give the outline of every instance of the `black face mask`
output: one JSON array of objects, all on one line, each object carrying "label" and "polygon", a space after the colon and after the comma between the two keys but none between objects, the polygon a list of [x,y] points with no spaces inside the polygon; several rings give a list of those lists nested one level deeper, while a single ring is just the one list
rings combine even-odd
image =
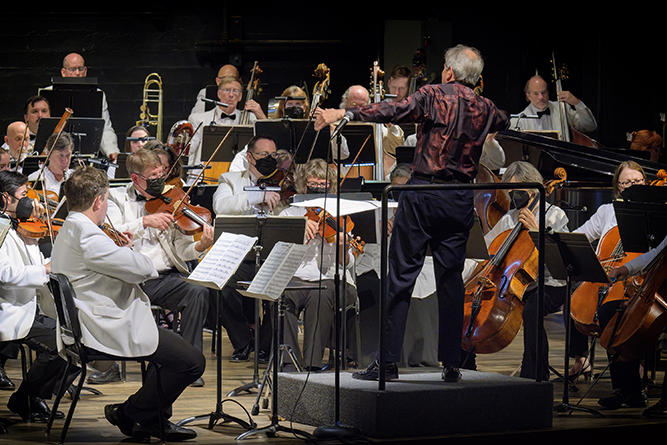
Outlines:
[{"label": "black face mask", "polygon": [[264,177],[267,177],[274,173],[277,168],[277,159],[271,156],[266,156],[266,157],[255,159],[255,167],[260,174]]},{"label": "black face mask", "polygon": [[307,186],[307,193],[310,194],[323,194],[327,193],[328,189],[326,186],[320,187],[313,187]]},{"label": "black face mask", "polygon": [[528,192],[523,190],[512,190],[509,194],[511,202],[511,208],[520,209],[527,206],[530,200],[530,196]]},{"label": "black face mask", "polygon": [[286,107],[284,111],[285,116],[291,118],[296,119],[300,119],[304,117],[305,113],[303,108],[298,106],[294,106],[292,107]]},{"label": "black face mask", "polygon": [[163,177],[159,177],[161,178],[146,179],[146,187],[144,191],[149,195],[155,197],[161,196],[164,190],[165,185],[165,181]]},{"label": "black face mask", "polygon": [[28,220],[32,215],[34,209],[33,200],[28,197],[24,197],[19,199],[17,204],[16,211],[16,219],[21,220]]}]

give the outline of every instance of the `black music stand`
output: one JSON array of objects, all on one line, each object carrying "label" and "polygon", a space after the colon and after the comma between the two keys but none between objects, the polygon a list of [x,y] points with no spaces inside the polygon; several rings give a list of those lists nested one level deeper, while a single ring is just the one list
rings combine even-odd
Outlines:
[{"label": "black music stand", "polygon": [[244,149],[249,141],[254,135],[253,127],[225,125],[209,125],[203,127],[202,138],[202,152],[201,159],[209,159],[218,147],[223,138],[227,135],[228,131],[233,127],[233,129],[212,160],[214,162],[232,162],[236,154]]},{"label": "black music stand", "polygon": [[[374,133],[375,129],[375,124],[367,123],[357,123],[351,122],[343,128],[342,132],[343,136],[347,141],[349,150],[349,155],[346,159],[341,161],[345,167],[350,167],[371,166],[377,164]],[[349,163],[356,159],[354,165]],[[370,136],[365,146],[364,142]]]},{"label": "black music stand", "polygon": [[[93,155],[98,152],[105,124],[102,118],[70,117],[64,127],[63,132],[69,133],[74,142],[74,147],[73,154],[86,154]],[[61,118],[41,118],[40,120],[35,142],[34,149],[40,154],[46,146],[47,139],[52,135]]]},{"label": "black music stand", "polygon": [[331,153],[329,137],[330,131],[328,126],[318,132],[311,121],[306,119],[272,119],[262,120],[255,122],[255,130],[256,134],[267,134],[272,136],[276,142],[277,148],[289,151],[292,155],[295,163],[302,164],[313,158],[319,158],[327,160],[331,159]]},{"label": "black music stand", "polygon": [[[619,235],[623,243],[623,247],[626,252],[646,252],[653,248],[657,247],[667,234],[667,187],[660,187],[644,185],[634,185],[622,192],[623,199],[614,201],[613,205],[619,227]],[[643,224],[637,224],[639,220]]]},{"label": "black music stand", "polygon": [[[306,219],[302,217],[289,217],[267,216],[263,213],[258,215],[240,216],[217,216],[215,223],[215,231],[218,233],[222,231],[250,236],[257,236],[258,240],[254,247],[255,253],[248,256],[246,260],[254,259],[255,265],[255,275],[275,244],[280,241],[302,245],[305,239]],[[261,300],[255,299],[255,338],[254,369],[252,382],[243,385],[229,392],[227,397],[232,397],[256,388],[261,388],[261,383],[259,377],[259,359],[260,341],[259,328],[260,324],[259,315],[261,308]],[[220,324],[218,320],[218,338],[222,337]],[[218,357],[221,358],[221,350],[218,348]],[[222,301],[217,306],[221,307]]]},{"label": "black music stand", "polygon": [[[554,407],[554,411],[561,413],[576,410],[588,412],[599,418],[605,416],[595,410],[574,405],[569,403],[569,382],[567,377],[569,370],[569,347],[571,332],[571,315],[570,308],[572,288],[572,282],[585,281],[599,283],[610,283],[611,281],[599,260],[585,234],[581,233],[559,232],[546,228],[545,249],[546,266],[554,279],[566,280],[566,297],[563,309],[565,316],[565,344],[563,381],[564,386],[562,403]],[[531,229],[529,233],[536,246],[538,245],[539,232]]]}]

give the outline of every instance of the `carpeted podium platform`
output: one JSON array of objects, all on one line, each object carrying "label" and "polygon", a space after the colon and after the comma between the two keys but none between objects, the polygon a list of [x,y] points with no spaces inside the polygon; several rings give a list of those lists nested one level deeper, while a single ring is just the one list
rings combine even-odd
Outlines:
[{"label": "carpeted podium platform", "polygon": [[[549,382],[536,382],[531,380],[495,374],[462,370],[463,377],[459,383],[444,383],[439,372],[422,372],[400,373],[400,380],[387,382],[385,391],[378,391],[378,383],[353,380],[349,371],[340,372],[340,424],[357,427],[367,437],[375,438],[431,436],[460,433],[483,433],[509,431],[525,431],[552,427],[553,416],[553,385]],[[309,374],[293,373],[280,373],[278,384],[278,414],[287,420],[307,425],[322,426],[334,424],[334,373]]]}]

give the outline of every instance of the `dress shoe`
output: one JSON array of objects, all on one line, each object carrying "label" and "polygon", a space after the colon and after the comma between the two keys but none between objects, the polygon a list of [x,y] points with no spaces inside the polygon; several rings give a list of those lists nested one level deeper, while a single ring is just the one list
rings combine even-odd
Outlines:
[{"label": "dress shoe", "polygon": [[[165,432],[165,440],[169,442],[175,442],[193,439],[198,436],[194,430],[181,427],[165,419],[164,422]],[[147,439],[151,437],[161,438],[161,435],[159,425],[151,425],[147,426],[136,424],[134,427],[132,432],[134,437],[140,439]]]},{"label": "dress shoe", "polygon": [[[359,380],[379,380],[380,366],[378,360],[375,360],[364,370],[356,372],[352,374],[352,378]],[[395,362],[387,362],[385,368],[385,380],[393,380],[398,379],[398,370],[397,366]]]},{"label": "dress shoe", "polygon": [[661,398],[656,404],[648,408],[643,411],[643,416],[650,418],[667,418],[667,398]]},{"label": "dress shoe", "polygon": [[189,385],[191,387],[203,387],[205,384],[204,379],[200,377]]},{"label": "dress shoe", "polygon": [[7,404],[8,409],[14,413],[20,416],[22,420],[26,422],[30,420],[30,399],[27,394],[23,391],[20,390],[13,393],[10,397]]},{"label": "dress shoe", "polygon": [[96,372],[91,374],[87,379],[87,383],[92,384],[104,384],[121,381],[120,371],[118,363],[114,362],[112,366],[106,371],[102,372]]},{"label": "dress shoe", "polygon": [[459,369],[460,368],[452,367],[444,367],[442,373],[442,379],[446,382],[453,382],[451,383],[458,382],[461,378],[461,373]]},{"label": "dress shoe", "polygon": [[135,422],[124,414],[122,410],[121,404],[110,404],[105,406],[104,411],[105,417],[112,425],[117,426],[123,435],[128,436],[133,436],[133,429]]},{"label": "dress shoe", "polygon": [[258,354],[258,363],[261,364],[268,364],[270,359],[270,353],[262,350],[260,350]]},{"label": "dress shoe", "polygon": [[249,361],[250,354],[254,349],[254,345],[252,340],[249,344],[244,347],[236,350],[234,352],[230,358],[230,362],[245,362]]},{"label": "dress shoe", "polygon": [[15,385],[11,380],[6,374],[4,368],[0,367],[0,390],[11,390],[11,391],[15,390]]},{"label": "dress shoe", "polygon": [[636,408],[647,407],[648,405],[648,398],[645,390],[635,391],[628,391],[621,389],[617,389],[612,392],[612,396],[600,398],[598,404],[612,410],[618,409],[622,407]]}]

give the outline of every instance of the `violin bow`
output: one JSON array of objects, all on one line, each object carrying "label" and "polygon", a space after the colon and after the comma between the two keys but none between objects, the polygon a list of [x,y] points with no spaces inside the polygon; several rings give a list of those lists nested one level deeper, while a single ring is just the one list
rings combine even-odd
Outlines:
[{"label": "violin bow", "polygon": [[59,140],[65,126],[65,124],[69,118],[73,113],[72,109],[66,108],[64,113],[61,118],[60,122],[58,123],[57,128],[59,127],[59,130],[53,144],[52,145],[47,154],[47,156],[40,170],[37,178],[35,181],[35,183],[40,180],[43,175],[44,170],[51,156],[53,149]]},{"label": "violin bow", "polygon": [[[230,135],[234,127],[232,126],[211,155],[207,161],[199,174],[196,179],[191,185],[185,194],[185,196],[189,196],[190,193],[212,161],[212,160],[224,143],[229,135]],[[173,217],[176,213],[184,203],[182,199],[181,202],[175,207],[172,213]]]},{"label": "violin bow", "polygon": [[352,163],[349,170],[347,172],[341,181],[338,187],[342,186],[349,174],[352,169],[352,167],[356,162],[359,156],[366,145],[371,136],[370,134],[369,134],[359,150]]}]

